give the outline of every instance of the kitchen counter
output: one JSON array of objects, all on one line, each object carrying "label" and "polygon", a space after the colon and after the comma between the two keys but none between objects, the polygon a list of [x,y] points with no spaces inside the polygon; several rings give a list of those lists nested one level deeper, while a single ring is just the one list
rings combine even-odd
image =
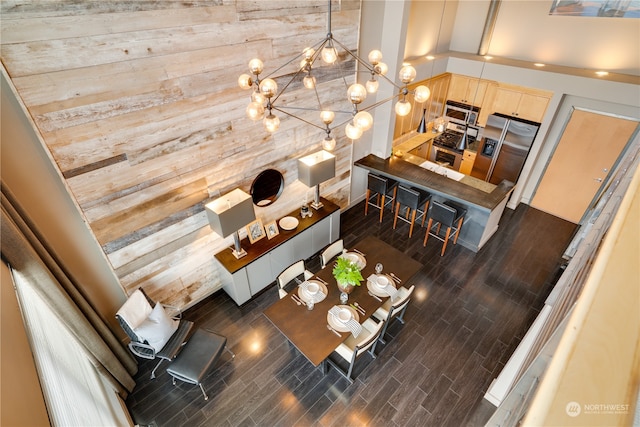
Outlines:
[{"label": "kitchen counter", "polygon": [[394,153],[402,152],[404,154],[408,154],[412,150],[416,148],[424,143],[428,143],[434,138],[440,134],[431,132],[423,133],[418,133],[414,131],[406,134],[394,141],[393,148]]},{"label": "kitchen counter", "polygon": [[[411,132],[396,141],[393,148],[393,152],[399,155],[395,156],[401,158],[405,161],[418,165],[422,164],[427,159],[408,153],[412,150],[426,143],[431,143],[434,138],[440,134],[430,132],[422,134],[415,132]],[[495,190],[497,186],[488,182],[476,178],[466,174],[459,182],[475,188],[486,193],[491,193]],[[480,144],[480,140],[476,140],[470,144],[466,150],[474,152],[477,152]]]},{"label": "kitchen counter", "polygon": [[515,184],[505,180],[497,186],[466,176],[459,181],[449,178],[418,166],[426,160],[419,157],[405,154],[401,157],[393,156],[385,160],[371,154],[361,159],[357,160],[354,164],[377,174],[394,179],[406,185],[422,189],[430,192],[434,200],[441,201],[450,200],[467,206],[468,211],[457,242],[476,252],[480,249],[497,230],[499,220]]}]

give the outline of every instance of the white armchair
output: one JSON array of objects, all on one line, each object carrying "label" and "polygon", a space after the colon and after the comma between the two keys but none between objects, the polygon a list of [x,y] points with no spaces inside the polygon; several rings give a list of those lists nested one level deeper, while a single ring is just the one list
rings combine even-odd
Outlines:
[{"label": "white armchair", "polygon": [[177,314],[172,317],[167,314],[163,305],[159,303],[155,303],[146,295],[142,289],[137,289],[129,297],[116,314],[117,320],[130,339],[128,346],[131,352],[136,356],[147,359],[161,359],[151,372],[151,379],[155,379],[155,372],[164,360],[171,361],[176,357],[186,340],[188,334],[193,326],[193,322],[181,319],[181,313],[177,309]]}]

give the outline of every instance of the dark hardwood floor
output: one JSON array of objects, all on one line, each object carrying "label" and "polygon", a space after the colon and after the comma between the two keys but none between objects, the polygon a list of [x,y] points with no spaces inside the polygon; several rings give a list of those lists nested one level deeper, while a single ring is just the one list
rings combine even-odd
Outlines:
[{"label": "dark hardwood floor", "polygon": [[[141,425],[178,426],[438,426],[484,425],[494,408],[482,398],[530,326],[559,275],[563,253],[575,229],[574,225],[524,205],[505,212],[497,233],[478,254],[451,243],[444,257],[439,257],[440,243],[433,238],[423,247],[424,229],[416,228],[412,238],[408,238],[408,224],[402,223],[392,230],[392,215],[386,210],[383,223],[379,225],[375,212],[365,216],[363,201],[341,215],[341,234],[348,248],[368,234],[375,235],[422,263],[425,267],[410,281],[417,287],[405,316],[406,323],[394,322],[389,326],[387,345],[378,344],[374,361],[366,353],[357,362],[355,383],[351,385],[331,367],[327,375],[307,361],[261,313],[279,297],[274,286],[239,308],[222,290],[183,313],[199,327],[214,330],[228,337],[230,348],[237,354],[234,360],[225,352],[203,381],[210,398],[205,402],[198,386],[182,383],[173,386],[164,364],[155,380],[148,379],[154,361],[140,361],[137,385],[126,402],[134,422]],[[306,265],[313,271],[320,269],[318,256],[313,256]]]}]

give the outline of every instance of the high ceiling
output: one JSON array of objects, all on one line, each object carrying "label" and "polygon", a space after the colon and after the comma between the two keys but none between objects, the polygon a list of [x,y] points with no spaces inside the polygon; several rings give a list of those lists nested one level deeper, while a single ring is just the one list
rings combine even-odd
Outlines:
[{"label": "high ceiling", "polygon": [[[492,36],[489,44],[488,55],[527,62],[574,68],[581,70],[605,70],[611,73],[640,76],[640,19],[618,18],[555,16],[549,15],[550,2],[538,1],[502,0],[499,4]],[[437,40],[439,53],[447,50],[477,54],[491,2],[487,0],[471,1],[449,1],[421,1],[412,3],[405,57],[412,58],[433,54]]]}]

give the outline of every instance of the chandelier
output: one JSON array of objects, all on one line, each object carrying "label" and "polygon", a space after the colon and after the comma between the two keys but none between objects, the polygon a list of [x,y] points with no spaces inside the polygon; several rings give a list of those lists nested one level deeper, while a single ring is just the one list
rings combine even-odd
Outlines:
[{"label": "chandelier", "polygon": [[[241,88],[248,90],[252,89],[251,100],[246,109],[247,116],[254,121],[262,120],[266,131],[273,133],[279,129],[280,122],[279,113],[295,118],[324,131],[326,135],[322,143],[324,150],[332,151],[337,143],[331,133],[338,127],[345,126],[344,131],[348,139],[357,140],[373,125],[373,117],[368,111],[396,98],[395,111],[398,116],[407,116],[411,110],[411,104],[407,99],[407,94],[412,93],[416,102],[423,103],[430,97],[430,90],[426,86],[420,85],[410,92],[408,86],[416,78],[416,69],[410,65],[403,65],[399,72],[400,86],[387,77],[388,66],[382,60],[382,53],[378,50],[372,50],[365,61],[333,37],[331,30],[331,0],[328,0],[327,36],[312,47],[308,47],[268,75],[264,75],[264,64],[259,58],[249,60],[249,74],[241,74],[237,81]],[[351,104],[350,110],[333,110],[323,107],[318,91],[318,82],[313,72],[321,66],[334,66],[341,74],[344,70],[337,61],[341,54],[338,49],[343,51],[342,57],[350,57],[369,74],[370,78],[364,85],[357,81],[347,87],[347,80],[342,76],[346,91],[346,101]],[[280,98],[294,82],[301,83],[304,87],[315,93],[316,106],[303,108],[285,105]],[[368,95],[377,93],[380,79],[394,86],[397,91],[394,95],[366,107],[359,108]],[[292,64],[296,64],[295,71],[279,92],[276,81],[275,73]],[[319,123],[315,123],[293,112],[314,110],[318,112]],[[348,118],[343,123],[333,124],[337,113],[345,113]]]}]

